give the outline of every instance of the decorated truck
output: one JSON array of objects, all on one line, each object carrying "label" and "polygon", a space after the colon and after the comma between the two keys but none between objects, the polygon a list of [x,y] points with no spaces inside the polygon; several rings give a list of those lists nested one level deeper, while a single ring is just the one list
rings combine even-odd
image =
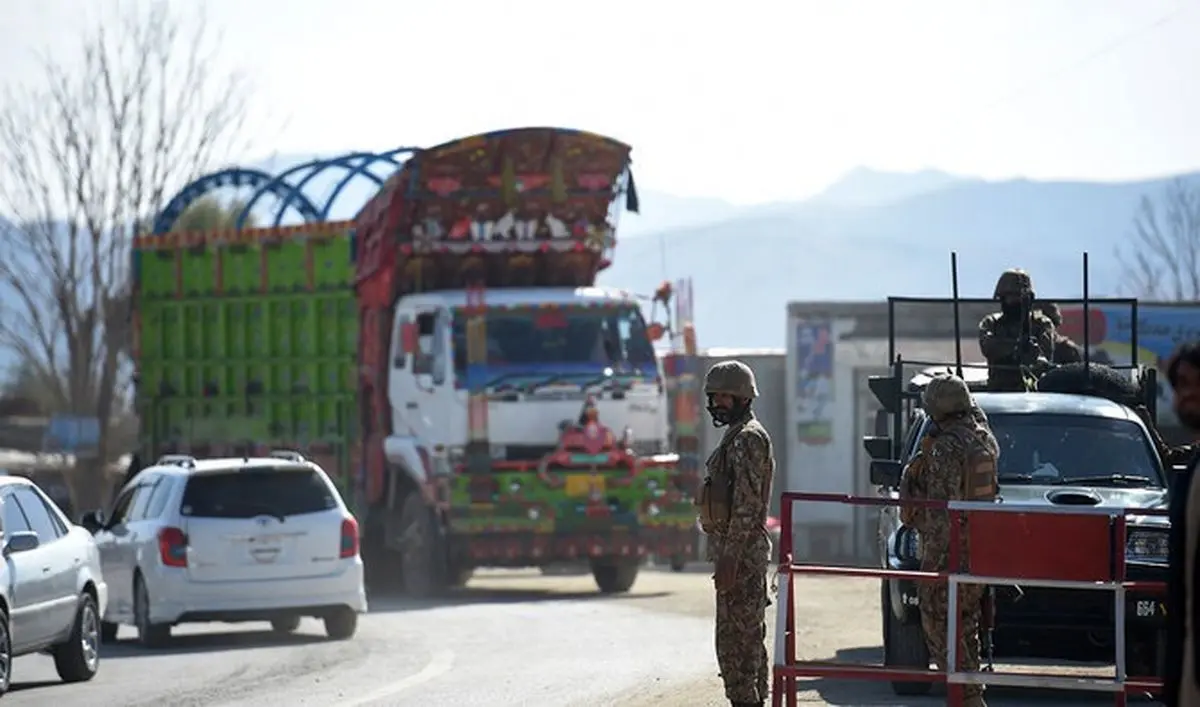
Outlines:
[{"label": "decorated truck", "polygon": [[294,448],[333,474],[359,515],[369,576],[374,583],[398,582],[410,595],[430,595],[465,582],[476,567],[523,567],[586,560],[602,592],[629,590],[645,557],[689,554],[694,535],[690,497],[697,471],[670,451],[666,385],[653,343],[667,328],[645,320],[635,294],[595,286],[595,277],[613,257],[617,216],[622,205],[637,207],[627,146],[603,136],[563,129],[529,128],[478,135],[413,153],[351,222],[200,234],[166,234],[139,239],[135,249],[135,349],[143,458],[178,452],[215,456]]}]

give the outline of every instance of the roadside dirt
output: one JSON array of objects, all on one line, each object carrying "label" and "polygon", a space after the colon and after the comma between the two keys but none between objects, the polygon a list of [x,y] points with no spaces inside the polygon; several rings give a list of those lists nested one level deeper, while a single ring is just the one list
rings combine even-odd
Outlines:
[{"label": "roadside dirt", "polygon": [[[878,581],[830,577],[797,579],[794,601],[799,632],[796,652],[801,659],[819,659],[866,664],[882,662],[882,642]],[[655,612],[678,614],[712,622],[714,607],[710,570],[697,566],[681,573],[646,569],[630,593],[610,600]],[[601,704],[617,707],[713,707],[727,705],[714,658],[708,665],[696,665],[695,679],[684,682],[653,681]],[[848,707],[868,707],[888,705],[932,706],[945,704],[945,694],[939,687],[930,697],[896,697],[887,683],[813,679],[799,682],[798,703],[805,705],[840,705]],[[470,585],[484,590],[527,591],[570,597],[595,592],[595,586],[588,574],[543,576],[536,574],[481,576]],[[1111,705],[1113,698],[1092,693],[1015,690],[989,690],[988,704],[998,707],[1027,707]],[[1107,674],[1103,666],[1002,665],[998,670],[1028,672],[1056,672],[1091,676]],[[776,614],[774,605],[768,611],[768,647],[770,651]],[[1147,700],[1130,699],[1131,704],[1155,704]]]}]

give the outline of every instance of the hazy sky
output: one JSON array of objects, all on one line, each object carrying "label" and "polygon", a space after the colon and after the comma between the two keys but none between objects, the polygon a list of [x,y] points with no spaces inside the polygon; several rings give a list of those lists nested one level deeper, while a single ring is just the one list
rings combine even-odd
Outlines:
[{"label": "hazy sky", "polygon": [[[640,185],[678,194],[715,196],[740,203],[806,197],[857,164],[902,171],[931,167],[992,178],[1009,177],[1115,179],[1156,175],[1200,167],[1200,80],[1200,0],[742,0],[738,2],[506,0],[205,0],[211,22],[224,29],[225,59],[247,71],[256,83],[260,129],[255,155],[387,148],[404,144],[428,145],[473,132],[532,124],[555,124],[603,132],[631,144]],[[70,52],[80,21],[80,0],[4,0],[0,18],[0,82],[38,79],[34,49]]]}]

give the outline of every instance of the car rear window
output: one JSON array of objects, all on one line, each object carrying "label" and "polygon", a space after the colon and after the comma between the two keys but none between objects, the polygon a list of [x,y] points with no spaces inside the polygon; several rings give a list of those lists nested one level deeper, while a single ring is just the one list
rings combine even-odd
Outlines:
[{"label": "car rear window", "polygon": [[337,500],[330,487],[318,472],[308,468],[298,469],[265,468],[257,467],[228,472],[195,475],[188,479],[181,505],[181,512],[184,516],[211,518],[250,518],[262,515],[285,517],[329,510],[337,507]]}]

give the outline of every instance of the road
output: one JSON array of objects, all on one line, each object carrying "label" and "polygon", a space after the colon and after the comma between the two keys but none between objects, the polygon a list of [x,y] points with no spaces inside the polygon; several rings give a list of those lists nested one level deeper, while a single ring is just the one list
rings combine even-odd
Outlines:
[{"label": "road", "polygon": [[[465,707],[540,706],[702,707],[724,705],[712,650],[712,594],[707,572],[670,573],[650,570],[642,574],[630,595],[615,597],[598,596],[589,576],[544,576],[529,572],[484,572],[447,601],[422,603],[391,598],[372,599],[372,613],[361,618],[358,635],[347,643],[326,641],[320,623],[306,619],[297,635],[280,638],[256,626],[201,625],[178,628],[172,648],[151,652],[133,646],[125,629],[118,644],[105,647],[100,673],[91,683],[61,686],[48,656],[27,656],[15,661],[13,691],[3,699],[6,706],[53,704],[57,707],[130,707],[308,705],[359,707],[461,705]],[[880,654],[877,583],[824,577],[800,582],[796,600],[801,657],[876,662]],[[801,682],[800,703],[838,705],[941,705],[944,697],[894,699],[887,685],[814,680]],[[1043,695],[1009,691],[989,694],[989,704],[1016,707],[1107,705],[1112,701],[1084,695]]]}]

